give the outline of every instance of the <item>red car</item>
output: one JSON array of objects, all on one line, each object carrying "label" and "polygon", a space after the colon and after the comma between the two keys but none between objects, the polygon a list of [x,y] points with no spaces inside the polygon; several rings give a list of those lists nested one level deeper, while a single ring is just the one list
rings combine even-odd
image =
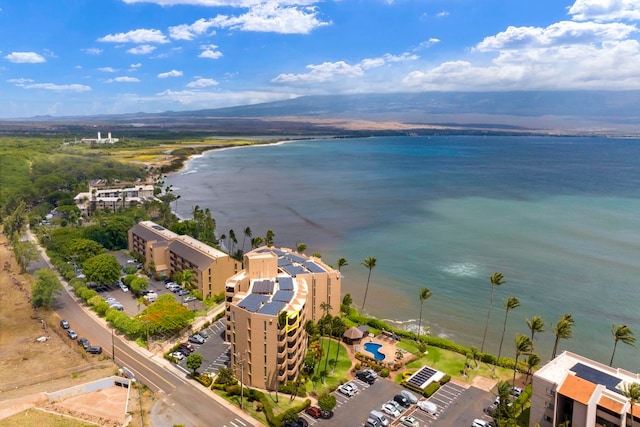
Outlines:
[{"label": "red car", "polygon": [[314,406],[310,406],[305,409],[306,413],[312,417],[318,419],[318,418],[327,419],[331,418],[333,414],[331,411],[324,411],[319,408],[320,407]]}]

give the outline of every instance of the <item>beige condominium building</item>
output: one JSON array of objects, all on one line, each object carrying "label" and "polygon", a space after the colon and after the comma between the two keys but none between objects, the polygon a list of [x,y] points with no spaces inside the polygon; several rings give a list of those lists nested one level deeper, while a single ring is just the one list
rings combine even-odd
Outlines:
[{"label": "beige condominium building", "polygon": [[[614,427],[631,425],[631,405],[622,392],[624,386],[629,383],[640,382],[640,375],[617,368],[613,368],[572,353],[565,351],[540,369],[534,374],[532,384],[531,411],[529,426],[554,427],[568,421],[575,427],[592,427],[599,426]],[[633,409],[634,425],[640,425],[640,404],[635,404]]]},{"label": "beige condominium building", "polygon": [[142,184],[123,188],[106,188],[90,186],[88,192],[81,192],[74,197],[74,202],[84,215],[88,215],[97,210],[109,209],[114,211],[120,208],[126,208],[142,204],[146,201],[158,200],[154,195],[154,186],[150,184]]},{"label": "beige condominium building", "polygon": [[324,264],[319,258],[309,257],[284,248],[260,247],[244,255],[244,269],[226,281],[226,339],[231,345],[231,365],[236,376],[249,386],[273,391],[278,385],[297,377],[307,350],[307,334],[303,327],[308,319],[316,321],[325,314],[320,305],[327,302],[331,307],[330,314],[339,314],[341,283],[340,272]]},{"label": "beige condominium building", "polygon": [[151,221],[142,221],[130,229],[128,233],[128,250],[144,257],[145,268],[152,269],[159,274],[171,277],[178,271],[191,270],[194,274],[197,282],[196,286],[205,298],[225,292],[225,281],[240,270],[241,263],[219,250],[203,243],[189,236],[177,234]]}]

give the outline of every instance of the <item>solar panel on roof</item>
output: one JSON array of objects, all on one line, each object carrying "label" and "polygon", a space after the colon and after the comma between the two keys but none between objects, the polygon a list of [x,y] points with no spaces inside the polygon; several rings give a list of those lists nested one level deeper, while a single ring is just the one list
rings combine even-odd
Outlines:
[{"label": "solar panel on roof", "polygon": [[268,303],[263,306],[258,311],[258,313],[268,315],[277,315],[286,305],[286,303],[281,301],[273,301]]},{"label": "solar panel on roof", "polygon": [[292,291],[294,289],[293,280],[291,277],[280,277],[278,278],[279,286],[280,290]]},{"label": "solar panel on roof", "polygon": [[317,264],[311,261],[307,261],[303,264],[307,269],[313,273],[324,273],[326,270],[321,267]]},{"label": "solar panel on roof", "polygon": [[283,266],[282,269],[286,271],[290,276],[294,276],[294,277],[298,274],[303,274],[307,271],[300,266],[294,265],[289,265],[287,266]]},{"label": "solar panel on roof", "polygon": [[261,280],[260,281],[256,281],[253,285],[252,292],[258,294],[272,294],[274,289],[275,283],[270,280]]},{"label": "solar panel on roof", "polygon": [[294,292],[292,291],[278,290],[275,294],[272,299],[275,301],[280,301],[287,302],[287,303],[291,301],[294,295]]},{"label": "solar panel on roof", "polygon": [[265,302],[269,300],[269,296],[256,294],[251,293],[238,304],[239,307],[243,308],[248,311],[252,312],[256,312]]},{"label": "solar panel on roof", "polygon": [[164,230],[164,227],[158,225],[154,225],[151,227],[157,230],[161,230],[160,231]]},{"label": "solar panel on roof", "polygon": [[438,372],[430,367],[425,367],[422,368],[408,379],[407,382],[417,387],[423,388],[424,386],[429,380],[432,377]]},{"label": "solar panel on roof", "polygon": [[278,266],[283,267],[281,266],[290,265],[292,264],[292,261],[288,259],[284,258],[278,258]]},{"label": "solar panel on roof", "polygon": [[575,373],[577,377],[581,378],[595,384],[599,384],[603,385],[608,389],[618,393],[622,393],[616,387],[622,380],[606,373],[590,367],[581,363],[577,363],[570,369]]},{"label": "solar panel on roof", "polygon": [[303,263],[307,260],[306,259],[296,255],[292,254],[287,254],[284,256],[290,259],[299,263]]}]

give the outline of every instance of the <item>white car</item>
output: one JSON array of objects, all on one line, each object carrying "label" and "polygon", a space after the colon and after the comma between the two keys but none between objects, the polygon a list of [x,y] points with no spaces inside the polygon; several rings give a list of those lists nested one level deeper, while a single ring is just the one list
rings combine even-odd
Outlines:
[{"label": "white car", "polygon": [[474,419],[472,423],[472,427],[492,427],[492,424],[489,422],[482,419]]},{"label": "white car", "polygon": [[129,290],[129,289],[126,285],[122,283],[122,284],[119,285],[120,289],[124,292],[128,292]]},{"label": "white car", "polygon": [[400,418],[400,425],[406,427],[419,427],[419,423],[417,419],[411,416],[404,416]]},{"label": "white car", "polygon": [[351,397],[355,395],[357,390],[355,389],[351,383],[347,383],[338,387],[338,391],[343,394],[347,396]]},{"label": "white car", "polygon": [[181,352],[176,352],[178,351],[171,353],[170,356],[177,359],[178,360],[182,360],[184,358],[184,354]]},{"label": "white car", "polygon": [[437,405],[432,402],[425,400],[420,400],[417,404],[418,408],[427,413],[432,415],[436,415],[438,411]]},{"label": "white car", "polygon": [[388,402],[384,404],[383,404],[381,410],[385,413],[395,418],[399,417],[400,416],[400,412],[398,410],[394,405],[389,402]]},{"label": "white car", "polygon": [[197,298],[193,296],[187,296],[184,298],[184,302],[186,303],[196,300]]},{"label": "white car", "polygon": [[417,396],[411,392],[407,390],[402,390],[400,393],[400,395],[404,396],[411,404],[416,404],[418,401],[419,400]]}]

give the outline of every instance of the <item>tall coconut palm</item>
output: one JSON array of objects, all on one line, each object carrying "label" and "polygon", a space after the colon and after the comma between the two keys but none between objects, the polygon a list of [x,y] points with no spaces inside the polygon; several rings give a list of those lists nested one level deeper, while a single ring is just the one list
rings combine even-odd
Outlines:
[{"label": "tall coconut palm", "polygon": [[274,245],[274,241],[275,233],[271,230],[267,230],[264,240],[265,245],[269,247],[271,247]]},{"label": "tall coconut palm", "polygon": [[555,326],[552,325],[552,330],[555,336],[555,340],[551,359],[555,359],[557,353],[557,349],[558,345],[560,339],[568,339],[572,338],[572,329],[575,322],[571,314],[570,313],[566,313],[562,315]]},{"label": "tall coconut palm", "polygon": [[348,264],[347,260],[344,258],[339,258],[337,261],[337,268],[340,273],[341,269],[341,268],[347,266]]},{"label": "tall coconut palm", "polygon": [[620,341],[635,348],[634,342],[635,344],[636,339],[632,330],[626,325],[619,325],[611,324],[611,332],[613,336],[614,341],[614,345],[612,354],[610,362],[610,366],[612,366],[618,342]]},{"label": "tall coconut palm", "polygon": [[505,316],[503,325],[503,329],[500,343],[498,355],[497,360],[499,362],[501,356],[501,352],[503,344],[504,337],[506,330],[508,315],[511,310],[516,308],[520,306],[520,301],[515,296],[511,296],[504,300],[503,299],[503,303],[505,308]]},{"label": "tall coconut palm", "polygon": [[362,264],[369,270],[368,275],[364,297],[361,309],[361,311],[364,311],[367,296],[370,280],[372,270],[375,268],[376,264],[377,261],[375,257],[369,257],[364,260]]},{"label": "tall coconut palm", "polygon": [[529,384],[528,383],[529,378],[532,374],[533,369],[540,364],[541,360],[541,358],[535,353],[530,353],[528,356],[526,361],[527,365],[527,370],[525,383]]},{"label": "tall coconut palm", "polygon": [[252,231],[250,227],[248,225],[244,230],[244,235],[243,239],[242,248],[243,254],[245,251],[245,243],[247,236],[251,242],[252,235]]},{"label": "tall coconut palm", "polygon": [[320,309],[323,310],[324,314],[323,317],[327,316],[332,309],[332,306],[327,302],[322,302],[320,305]]},{"label": "tall coconut palm", "polygon": [[621,391],[623,396],[627,398],[630,404],[630,409],[631,427],[633,427],[634,423],[634,417],[633,410],[635,405],[640,402],[640,383],[636,382],[631,383],[627,382],[623,386]]},{"label": "tall coconut palm", "polygon": [[336,368],[339,356],[339,353],[341,345],[341,338],[344,333],[346,329],[346,325],[340,316],[335,316],[332,320],[332,325],[331,323],[332,330],[332,334],[337,338],[337,342],[335,358],[335,362],[332,368],[332,373],[334,373]]},{"label": "tall coconut palm", "polygon": [[531,334],[530,338],[532,343],[533,343],[535,333],[540,332],[544,332],[545,330],[544,328],[545,324],[542,318],[538,315],[534,316],[530,319],[526,319],[526,321],[527,325],[531,332]]},{"label": "tall coconut palm", "polygon": [[490,303],[488,311],[486,323],[481,347],[480,352],[483,353],[487,335],[491,312],[493,302],[493,298],[495,287],[504,284],[505,282],[503,274],[499,272],[495,272],[490,278],[491,288],[490,299]]},{"label": "tall coconut palm", "polygon": [[419,326],[418,329],[418,341],[420,341],[421,326],[423,307],[424,302],[432,296],[432,295],[431,291],[427,288],[425,287],[420,290],[419,294],[420,306]]},{"label": "tall coconut palm", "polygon": [[307,249],[307,245],[304,243],[296,243],[296,251],[299,253],[305,253],[303,252]]},{"label": "tall coconut palm", "polygon": [[521,355],[526,355],[531,353],[533,349],[533,344],[531,340],[528,336],[520,334],[516,334],[515,339],[515,360],[513,378],[512,384],[515,389],[515,384],[518,360]]},{"label": "tall coconut palm", "polygon": [[180,285],[187,289],[193,289],[196,282],[196,277],[195,273],[191,270],[186,269],[176,273],[174,276],[174,280]]}]

